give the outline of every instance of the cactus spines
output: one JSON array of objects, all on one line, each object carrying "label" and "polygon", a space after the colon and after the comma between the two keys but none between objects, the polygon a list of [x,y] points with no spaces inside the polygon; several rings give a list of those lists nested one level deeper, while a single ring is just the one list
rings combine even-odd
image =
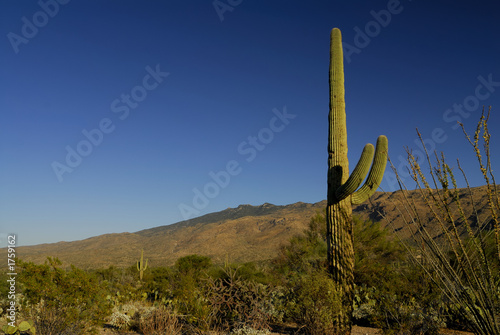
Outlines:
[{"label": "cactus spines", "polygon": [[147,269],[148,263],[148,259],[144,265],[143,258],[143,250],[141,250],[141,256],[140,261],[137,261],[137,268],[140,274],[140,281],[142,281],[144,271]]},{"label": "cactus spines", "polygon": [[[354,256],[352,230],[352,204],[360,204],[369,198],[375,191],[381,183],[387,160],[388,142],[387,138],[382,135],[378,138],[376,148],[370,143],[365,146],[358,163],[349,177],[349,170],[347,152],[347,142],[343,61],[341,34],[340,29],[334,28],[331,32],[330,67],[329,77],[330,87],[329,134],[328,151],[328,183],[327,206],[327,231],[328,263],[329,271],[338,288],[341,292],[342,300],[342,309],[336,317],[336,334],[350,334],[352,323],[353,284]],[[364,185],[358,188],[367,175],[369,169],[370,171]]]}]

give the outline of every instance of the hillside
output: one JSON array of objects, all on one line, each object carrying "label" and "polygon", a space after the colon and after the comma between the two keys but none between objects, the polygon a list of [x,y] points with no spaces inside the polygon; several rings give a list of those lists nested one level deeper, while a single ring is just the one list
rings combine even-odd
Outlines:
[{"label": "hillside", "polygon": [[[301,233],[306,227],[311,217],[325,209],[326,200],[314,204],[300,203],[283,206],[278,206],[267,203],[259,206],[243,205],[170,225],[162,226],[131,233],[106,234],[78,241],[18,247],[17,254],[22,260],[43,263],[47,256],[57,257],[67,264],[71,264],[83,268],[100,268],[112,265],[122,267],[134,265],[142,249],[151,266],[164,266],[173,264],[177,258],[194,253],[209,256],[216,262],[222,262],[227,258],[234,262],[258,261],[272,258],[277,254],[279,247],[285,243],[294,235]],[[389,193],[376,192],[368,202],[353,208],[353,213],[364,219],[381,220],[381,212],[387,217],[382,223],[392,230],[396,230],[407,237],[410,226],[404,224],[404,210],[401,205],[402,191]],[[416,192],[412,190],[409,197],[415,200],[417,211],[428,222],[427,227],[435,237],[439,235],[437,224],[431,220]],[[485,209],[487,201],[483,187],[472,189],[481,220],[488,220]],[[473,211],[470,199],[462,189],[460,195],[468,215],[472,215]]]}]

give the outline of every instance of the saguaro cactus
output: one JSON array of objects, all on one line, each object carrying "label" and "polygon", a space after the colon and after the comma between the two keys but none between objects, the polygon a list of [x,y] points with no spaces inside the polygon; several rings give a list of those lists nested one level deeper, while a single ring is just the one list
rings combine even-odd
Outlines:
[{"label": "saguaro cactus", "polygon": [[137,268],[140,274],[140,280],[142,281],[144,271],[147,269],[148,263],[147,265],[148,261],[147,259],[145,264],[144,266],[143,259],[143,250],[141,250],[141,257],[139,261],[137,261]]},{"label": "saguaro cactus", "polygon": [[[344,87],[343,56],[340,29],[334,28],[331,32],[330,67],[329,77],[330,83],[329,137],[328,148],[328,183],[327,206],[327,236],[329,272],[342,294],[342,310],[336,317],[336,334],[349,334],[352,326],[353,282],[354,257],[352,227],[352,204],[360,204],[369,198],[379,186],[383,176],[387,160],[388,142],[387,138],[382,135],[378,137],[376,149],[369,143],[365,145],[359,161],[351,175],[349,175],[347,148],[346,115],[345,110]],[[368,172],[372,158],[373,163],[364,185],[358,189]]]}]

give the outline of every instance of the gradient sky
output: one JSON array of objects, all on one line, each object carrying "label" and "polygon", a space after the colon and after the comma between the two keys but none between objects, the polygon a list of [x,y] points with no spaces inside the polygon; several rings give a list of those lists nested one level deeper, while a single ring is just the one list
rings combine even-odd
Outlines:
[{"label": "gradient sky", "polygon": [[[354,167],[365,143],[375,143],[377,136],[384,133],[389,138],[390,158],[398,164],[405,156],[404,146],[418,149],[415,128],[419,128],[430,149],[443,150],[452,164],[459,156],[474,186],[482,184],[473,154],[460,129],[453,129],[459,117],[472,133],[484,105],[493,107],[489,128],[492,133],[493,168],[499,167],[500,103],[500,4],[496,1],[293,1],[227,0],[215,1],[46,0],[36,1],[2,0],[0,14],[1,51],[0,84],[0,246],[6,246],[5,234],[16,233],[19,245],[72,241],[106,233],[133,232],[244,204],[316,202],[326,198],[329,37],[331,27],[341,28],[345,50],[346,102],[350,167]],[[393,192],[397,187],[389,170],[380,188]]]}]

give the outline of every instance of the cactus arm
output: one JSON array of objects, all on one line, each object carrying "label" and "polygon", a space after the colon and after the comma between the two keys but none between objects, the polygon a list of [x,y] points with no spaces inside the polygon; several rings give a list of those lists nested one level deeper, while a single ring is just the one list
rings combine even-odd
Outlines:
[{"label": "cactus arm", "polygon": [[388,151],[388,140],[386,136],[382,135],[378,137],[376,147],[375,153],[375,157],[367,179],[364,185],[358,190],[352,194],[351,201],[352,204],[357,205],[362,203],[368,199],[374,193],[381,183],[384,173],[386,167]]},{"label": "cactus arm", "polygon": [[346,182],[340,187],[336,190],[335,195],[338,201],[342,200],[346,198],[350,195],[354,193],[361,184],[365,178],[369,170],[371,162],[373,158],[374,152],[374,146],[369,143],[365,145],[360,158],[355,168],[351,174]]}]

